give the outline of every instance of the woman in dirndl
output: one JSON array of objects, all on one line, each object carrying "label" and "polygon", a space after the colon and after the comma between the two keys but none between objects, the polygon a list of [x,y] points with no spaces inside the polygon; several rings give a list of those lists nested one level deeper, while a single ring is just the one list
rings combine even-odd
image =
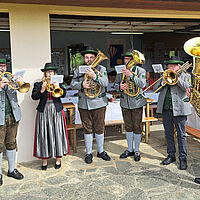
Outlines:
[{"label": "woman in dirndl", "polygon": [[[47,81],[51,76],[56,74],[57,68],[51,63],[46,63],[44,69],[41,69],[42,72],[44,72],[43,80],[40,82],[36,82],[33,89],[32,94],[32,100],[40,100],[38,105],[36,109],[37,109],[37,113],[35,125],[35,129],[34,148],[33,156],[43,160],[41,167],[42,171],[47,169],[48,162],[47,162],[49,158],[54,157],[56,158],[55,165],[55,169],[59,169],[61,166],[61,162],[60,158],[65,155],[69,154],[69,146],[67,130],[65,116],[62,103],[61,102],[60,97],[56,98],[57,97],[52,96],[52,92],[49,88],[47,92]],[[64,87],[61,83],[56,82],[52,83],[63,90],[61,98],[66,95],[66,91]]]}]

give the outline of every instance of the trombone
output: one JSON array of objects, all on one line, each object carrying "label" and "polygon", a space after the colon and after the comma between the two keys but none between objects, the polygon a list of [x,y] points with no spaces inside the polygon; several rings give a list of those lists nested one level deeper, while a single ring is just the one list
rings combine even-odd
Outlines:
[{"label": "trombone", "polygon": [[24,93],[28,92],[30,88],[30,83],[27,83],[19,81],[17,82],[14,77],[14,75],[9,72],[5,72],[0,75],[0,79],[2,79],[2,77],[3,77],[7,78],[9,82],[8,81],[8,85],[11,89],[15,90],[18,90],[19,92]]},{"label": "trombone", "polygon": [[143,96],[145,96],[144,94],[145,92],[159,81],[163,79],[164,83],[150,95],[146,98],[149,98],[155,93],[158,91],[167,84],[172,85],[176,85],[178,81],[178,75],[182,72],[188,73],[187,72],[186,70],[190,68],[192,65],[192,63],[190,63],[190,65],[188,60],[187,62],[182,65],[183,66],[179,65],[180,67],[181,68],[176,71],[172,70],[173,69],[168,69],[164,71],[162,76],[157,80],[149,86],[144,90],[143,91]]}]

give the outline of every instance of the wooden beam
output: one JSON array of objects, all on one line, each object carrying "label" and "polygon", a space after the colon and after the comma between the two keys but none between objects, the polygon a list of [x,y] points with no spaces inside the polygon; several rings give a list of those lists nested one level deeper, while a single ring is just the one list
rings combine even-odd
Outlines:
[{"label": "wooden beam", "polygon": [[175,1],[171,0],[167,1],[163,0],[117,0],[113,1],[107,0],[75,0],[45,0],[1,0],[0,2],[3,3],[12,3],[27,4],[31,4],[52,5],[58,5],[69,6],[90,7],[95,7],[116,8],[126,8],[143,9],[164,10],[195,11],[200,11],[200,2],[196,1],[189,1],[183,0]]}]

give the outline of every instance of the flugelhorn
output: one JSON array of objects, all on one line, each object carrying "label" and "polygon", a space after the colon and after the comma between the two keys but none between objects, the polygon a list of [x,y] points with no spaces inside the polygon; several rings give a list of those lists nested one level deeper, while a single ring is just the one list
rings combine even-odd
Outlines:
[{"label": "flugelhorn", "polygon": [[12,89],[17,90],[22,93],[25,93],[29,91],[30,87],[30,83],[20,82],[22,81],[16,81],[14,77],[14,75],[9,72],[4,72],[0,75],[0,79],[2,79],[2,77],[3,77],[7,78],[9,82],[8,81],[8,86]]},{"label": "flugelhorn", "polygon": [[[90,83],[89,88],[86,88],[84,89],[85,95],[92,99],[96,97],[100,94],[101,90],[101,86],[95,82],[94,82],[92,78],[86,74],[84,76],[84,80],[86,80]],[[95,73],[96,71],[98,75],[102,77],[102,74],[97,70],[95,68],[99,63],[106,59],[107,59],[109,58],[105,55],[99,50],[98,49],[98,53],[94,61],[92,62],[91,67],[94,71]]]},{"label": "flugelhorn", "polygon": [[196,110],[198,115],[200,116],[200,37],[194,37],[196,38],[189,39],[189,40],[185,42],[184,47],[184,51],[188,54],[193,57],[193,69],[192,74],[194,77],[194,87],[192,91],[190,101],[192,105],[193,105]]},{"label": "flugelhorn", "polygon": [[53,97],[58,98],[62,96],[63,94],[63,89],[62,89],[59,87],[55,85],[50,83],[51,78],[49,77],[48,77],[43,80],[47,82],[46,90],[49,92],[51,92]]},{"label": "flugelhorn", "polygon": [[[140,88],[135,85],[134,82],[129,80],[129,77],[128,77],[123,74],[122,77],[122,82],[127,84],[128,88],[122,92],[124,92],[124,93],[132,97],[137,96],[140,90]],[[145,59],[144,55],[137,50],[133,50],[132,53],[133,58],[130,60],[129,61],[126,65],[126,69],[130,70],[135,64],[143,64],[145,63]],[[136,76],[138,76],[135,72],[131,72]]]}]

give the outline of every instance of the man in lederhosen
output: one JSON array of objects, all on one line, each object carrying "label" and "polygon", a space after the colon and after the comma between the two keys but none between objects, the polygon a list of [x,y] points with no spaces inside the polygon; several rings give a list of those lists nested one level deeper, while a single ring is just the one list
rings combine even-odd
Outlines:
[{"label": "man in lederhosen", "polygon": [[[142,120],[143,106],[146,105],[146,99],[141,95],[142,91],[142,88],[144,88],[146,84],[146,71],[142,68],[136,65],[129,70],[127,69],[122,69],[122,73],[121,74],[116,75],[115,85],[115,89],[121,92],[120,103],[121,108],[125,125],[127,143],[128,145],[128,150],[125,150],[120,156],[120,158],[126,158],[130,156],[134,156],[134,161],[139,161],[141,157],[140,155],[139,148],[141,140],[142,134]],[[124,74],[129,77],[129,81],[134,82],[135,86],[139,87],[140,89],[139,94],[136,96],[132,97],[127,94],[126,95],[123,91],[127,89],[128,85],[127,84],[122,82],[122,74],[123,72]],[[121,54],[124,59],[124,64],[126,64],[133,58],[132,54],[132,50],[128,50],[125,54]],[[135,149],[133,149],[133,139],[135,144]],[[136,72],[137,76],[133,74]]]},{"label": "man in lederhosen", "polygon": [[[7,158],[8,158],[9,169],[7,173],[7,176],[12,177],[16,179],[23,179],[24,177],[15,167],[16,152],[17,146],[16,140],[18,125],[21,118],[21,111],[19,105],[18,106],[17,94],[16,90],[11,89],[8,85],[9,80],[5,77],[0,78],[0,185],[3,185],[1,164],[3,155],[3,148],[5,144]],[[1,54],[0,57],[0,75],[5,72],[6,72],[7,69],[6,60],[5,56]]]},{"label": "man in lederhosen", "polygon": [[[96,141],[97,145],[97,152],[98,150],[97,156],[104,160],[109,161],[110,159],[109,155],[105,152],[103,147],[104,143],[105,116],[106,108],[107,104],[107,100],[105,88],[108,84],[108,79],[107,75],[106,68],[101,65],[98,65],[94,68],[101,73],[101,77],[97,72],[92,69],[87,69],[86,74],[93,79],[94,82],[101,86],[101,90],[98,96],[94,98],[89,98],[85,93],[84,89],[90,89],[90,82],[85,79],[84,81],[84,74],[80,72],[78,67],[74,72],[74,75],[71,84],[71,88],[79,90],[79,99],[78,106],[81,119],[84,132],[84,136],[86,149],[86,153],[85,162],[89,164],[92,163],[92,159],[93,157],[92,152],[93,134],[95,134]],[[84,56],[84,61],[86,65],[90,66],[95,59],[98,52],[94,49],[90,47],[86,47],[88,48],[80,53]]]},{"label": "man in lederhosen", "polygon": [[[166,137],[167,145],[167,152],[168,156],[162,162],[163,165],[167,165],[171,163],[176,161],[175,152],[176,154],[176,149],[174,139],[174,123],[176,129],[177,135],[179,155],[179,160],[180,162],[179,169],[183,170],[187,169],[187,147],[186,149],[187,142],[185,128],[187,116],[191,114],[191,109],[189,99],[186,93],[187,88],[191,87],[191,78],[189,74],[183,72],[178,74],[178,80],[177,84],[173,85],[166,84],[160,91],[157,106],[157,113],[162,113],[163,123]],[[184,63],[177,58],[173,58],[173,59],[166,62],[168,69],[172,69],[172,70],[176,71],[180,68],[180,64]],[[154,86],[154,90],[155,90],[164,83],[163,79]]]}]

